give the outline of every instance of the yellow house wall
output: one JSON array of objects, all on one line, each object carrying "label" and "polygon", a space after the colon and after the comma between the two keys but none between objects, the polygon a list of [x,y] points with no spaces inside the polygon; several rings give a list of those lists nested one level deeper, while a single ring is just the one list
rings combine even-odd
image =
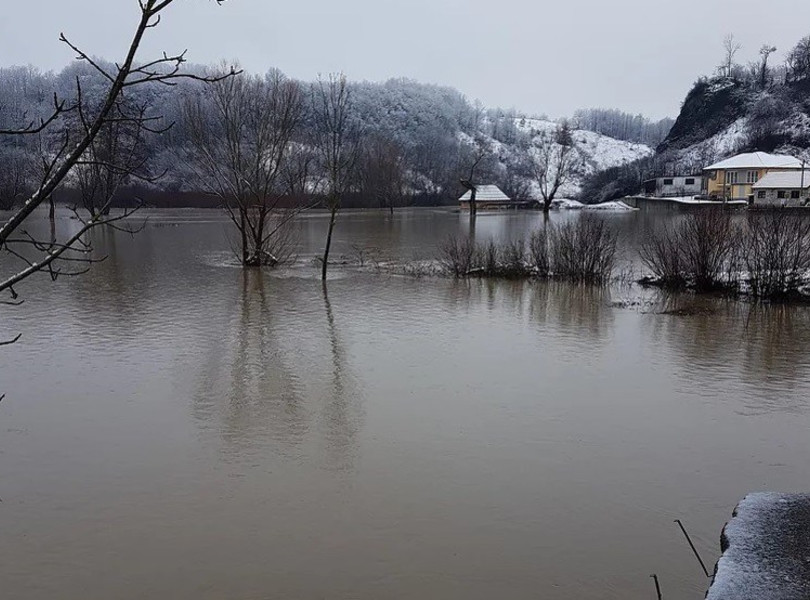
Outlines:
[{"label": "yellow house wall", "polygon": [[[722,197],[726,195],[733,199],[746,199],[753,194],[752,184],[747,183],[747,178],[748,172],[755,169],[733,169],[738,173],[737,178],[738,184],[725,184],[727,170],[723,169],[715,172],[716,175],[714,179],[707,177],[707,195]],[[768,172],[779,172],[790,171],[794,169],[776,168],[758,169],[758,179],[762,179]]]}]

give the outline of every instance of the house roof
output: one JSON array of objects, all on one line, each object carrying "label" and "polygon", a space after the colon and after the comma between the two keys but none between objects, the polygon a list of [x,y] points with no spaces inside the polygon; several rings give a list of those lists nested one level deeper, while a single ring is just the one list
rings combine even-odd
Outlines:
[{"label": "house roof", "polygon": [[728,169],[737,169],[786,168],[790,168],[801,169],[801,161],[791,156],[771,154],[763,152],[748,153],[740,154],[706,167],[703,171],[708,171]]},{"label": "house roof", "polygon": [[804,182],[803,189],[810,188],[810,169],[803,174],[801,171],[771,172],[762,177],[757,183],[753,185],[753,189],[800,189]]},{"label": "house roof", "polygon": [[[476,185],[476,202],[508,202],[512,200],[509,197],[501,191],[499,187],[495,185]],[[468,190],[460,199],[460,202],[470,201],[471,197],[471,191]]]}]

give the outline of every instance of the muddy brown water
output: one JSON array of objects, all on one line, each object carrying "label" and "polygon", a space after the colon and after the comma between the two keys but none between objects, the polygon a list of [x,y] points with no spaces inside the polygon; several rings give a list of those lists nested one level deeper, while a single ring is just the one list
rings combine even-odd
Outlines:
[{"label": "muddy brown water", "polygon": [[[19,344],[0,353],[0,506],[0,597],[12,599],[294,599],[471,598],[618,599],[655,597],[651,573],[659,574],[666,598],[701,598],[707,583],[672,519],[683,519],[708,562],[717,560],[720,530],[738,499],[752,490],[806,491],[810,475],[810,310],[801,307],[757,309],[743,303],[682,298],[661,301],[627,285],[601,290],[557,284],[402,277],[390,265],[433,256],[439,239],[453,232],[466,233],[467,219],[453,212],[422,209],[389,216],[376,211],[342,214],[335,253],[352,263],[362,247],[367,267],[336,266],[325,290],[311,261],[321,246],[327,219],[314,213],[301,221],[298,263],[279,272],[244,272],[232,264],[225,220],[215,211],[154,212],[138,236],[98,231],[94,241],[109,258],[83,277],[50,283],[45,277],[21,286],[22,308],[0,307],[0,337],[23,332]],[[476,236],[513,240],[543,223],[541,214],[479,216]],[[623,265],[629,265],[641,233],[677,215],[604,214],[620,232]],[[673,305],[700,308],[663,315]],[[63,215],[59,229],[76,227]]]}]

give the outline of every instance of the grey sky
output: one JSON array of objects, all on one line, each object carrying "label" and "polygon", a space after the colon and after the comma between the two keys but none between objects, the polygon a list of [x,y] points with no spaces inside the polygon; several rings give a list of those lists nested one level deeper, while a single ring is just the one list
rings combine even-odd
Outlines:
[{"label": "grey sky", "polygon": [[[220,7],[206,0],[181,0],[172,8],[145,48],[145,52],[188,48],[193,62],[215,62],[222,58],[237,59],[250,71],[263,71],[275,65],[294,77],[310,79],[321,73],[343,70],[353,79],[381,80],[402,76],[429,82],[451,85],[488,106],[514,107],[527,112],[561,116],[587,106],[615,107],[656,117],[676,114],[686,92],[698,75],[710,73],[721,60],[723,36],[733,32],[743,45],[739,62],[753,61],[761,44],[769,41],[780,49],[776,61],[801,37],[810,33],[810,2],[800,0],[681,0],[675,3],[658,0],[342,0],[232,0]],[[119,59],[134,23],[136,0],[4,0],[0,15],[0,65],[31,64],[49,69],[62,68],[72,55],[56,41],[60,30],[94,54]]]}]

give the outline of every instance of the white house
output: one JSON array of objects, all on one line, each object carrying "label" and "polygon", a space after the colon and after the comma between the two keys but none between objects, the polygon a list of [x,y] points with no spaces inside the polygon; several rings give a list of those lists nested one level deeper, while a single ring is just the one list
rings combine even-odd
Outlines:
[{"label": "white house", "polygon": [[754,204],[766,206],[783,206],[787,207],[806,206],[810,203],[810,171],[799,171],[771,172],[760,179],[757,183],[752,186],[754,194]]},{"label": "white house", "polygon": [[688,176],[683,176],[661,177],[644,181],[644,195],[649,196],[662,198],[671,197],[675,197],[694,196],[700,194],[703,188],[702,181],[702,177],[698,175],[690,175]]}]

